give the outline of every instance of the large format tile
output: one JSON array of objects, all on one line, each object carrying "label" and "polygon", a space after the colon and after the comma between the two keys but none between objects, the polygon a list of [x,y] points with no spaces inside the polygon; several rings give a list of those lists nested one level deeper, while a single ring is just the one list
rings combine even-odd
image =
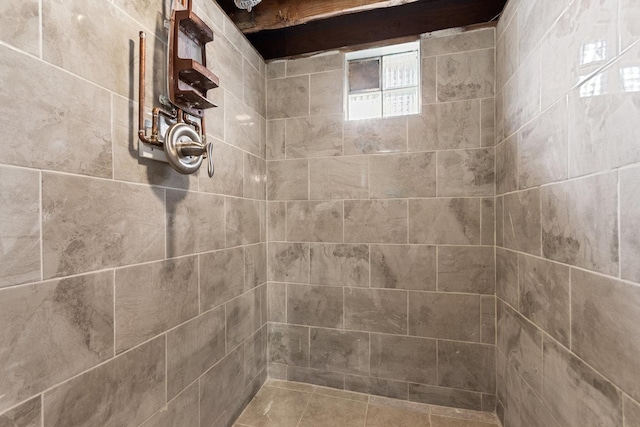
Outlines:
[{"label": "large format tile", "polygon": [[344,204],[344,237],[346,242],[365,243],[407,243],[407,200],[378,200],[374,201],[360,200],[346,200]]},{"label": "large format tile", "polygon": [[268,279],[271,281],[304,283],[309,283],[309,245],[301,243],[269,243],[268,248],[269,258]]},{"label": "large format tile", "polygon": [[407,334],[407,292],[395,290],[350,288],[344,288],[344,325],[346,329],[395,334]]},{"label": "large format tile", "polygon": [[285,158],[285,130],[286,122],[285,118],[280,120],[268,120],[266,124],[266,160],[281,160]]},{"label": "large format tile", "polygon": [[496,248],[496,293],[497,297],[514,307],[518,307],[519,302],[518,265],[518,255],[514,252],[509,251],[501,248]]},{"label": "large format tile", "polygon": [[104,272],[95,274],[39,283],[32,285],[0,290],[0,340],[4,343],[0,350],[0,375],[3,379],[0,383],[0,412],[64,380],[106,360],[114,355],[113,284],[112,272]]},{"label": "large format tile", "polygon": [[493,149],[477,149],[471,150],[442,151],[438,153],[437,168],[437,196],[493,196],[495,192],[495,158]]},{"label": "large format tile", "polygon": [[222,417],[227,417],[239,409],[242,402],[242,397],[245,381],[244,382],[243,351],[243,347],[239,346],[236,350],[232,350],[229,354],[211,369],[204,374],[200,380],[200,425],[210,425],[212,420],[216,420]]},{"label": "large format tile", "polygon": [[476,245],[480,243],[480,199],[468,198],[440,198],[436,199],[409,200],[409,243],[428,244]]},{"label": "large format tile", "polygon": [[495,347],[491,345],[446,341],[438,341],[438,385],[474,391],[495,393]]},{"label": "large format tile", "polygon": [[490,97],[494,95],[495,77],[495,70],[494,49],[484,49],[468,52],[456,53],[438,57],[437,72],[437,93],[438,100],[442,102],[458,100]]},{"label": "large format tile", "polygon": [[434,153],[402,153],[369,157],[370,198],[395,198],[418,197],[433,197],[436,193],[436,165]]},{"label": "large format tile", "polygon": [[624,399],[624,427],[630,427],[636,425],[640,423],[640,405],[629,398],[625,396]]},{"label": "large format tile", "polygon": [[368,245],[335,244],[312,244],[310,252],[310,284],[358,287],[369,287],[369,249]]},{"label": "large format tile", "polygon": [[214,42],[207,44],[207,51],[208,67],[219,79],[221,87],[228,93],[238,98],[242,98],[243,94],[243,59],[237,48],[220,32],[214,30]]},{"label": "large format tile", "polygon": [[[565,100],[561,100],[530,123],[523,127],[519,133],[518,158],[518,167],[519,185],[521,189],[528,188],[559,181],[568,177],[568,166],[569,148],[568,137],[569,133],[567,105]],[[571,150],[572,156],[575,156],[575,151]]]},{"label": "large format tile", "polygon": [[616,172],[574,180],[546,187],[541,190],[542,234],[543,253],[545,257],[557,261],[590,269],[609,274],[618,274],[619,256],[617,174]]},{"label": "large format tile", "polygon": [[167,256],[172,257],[220,249],[225,247],[225,202],[224,197],[215,195],[177,190],[167,190],[166,198]]},{"label": "large format tile", "polygon": [[0,415],[0,426],[5,427],[42,427],[42,413],[41,397],[38,396]]},{"label": "large format tile", "polygon": [[262,235],[265,219],[262,213],[264,202],[255,200],[232,198],[226,198],[225,203],[226,246],[228,247],[258,243],[262,240]]},{"label": "large format tile", "polygon": [[287,76],[292,76],[302,74],[316,73],[335,70],[339,70],[343,68],[344,60],[343,54],[339,52],[328,52],[315,55],[309,57],[293,59],[286,62],[286,72]]},{"label": "large format tile", "polygon": [[164,191],[160,190],[114,182],[86,178],[45,173],[43,177],[42,199],[43,213],[42,229],[44,274],[45,278],[74,274],[99,269],[160,259],[164,256],[164,229],[147,218],[163,218]]},{"label": "large format tile", "polygon": [[243,72],[244,100],[245,104],[257,112],[262,116],[266,116],[266,81],[259,71],[257,70],[245,59],[243,66]]},{"label": "large format tile", "polygon": [[513,193],[504,196],[504,246],[507,248],[540,256],[541,252],[541,215],[540,190],[536,188],[530,190]]},{"label": "large format tile", "polygon": [[311,398],[299,425],[301,427],[328,427],[343,426],[364,427],[366,418],[367,406],[365,403],[315,394]]},{"label": "large format tile", "polygon": [[316,286],[289,284],[287,287],[287,322],[294,324],[338,328],[343,328],[343,291],[342,287],[325,286]]},{"label": "large format tile", "polygon": [[313,369],[294,366],[287,366],[287,380],[292,381],[300,382],[338,389],[343,389],[344,383],[344,373],[334,372],[321,369]]},{"label": "large format tile", "polygon": [[344,84],[343,85],[344,74],[341,69],[333,71],[318,73],[310,75],[310,115],[335,114],[342,114],[344,102],[343,94]]},{"label": "large format tile", "polygon": [[267,196],[268,200],[305,200],[309,198],[308,181],[308,161],[304,159],[297,160],[268,161],[267,166]]},{"label": "large format tile", "polygon": [[243,197],[264,200],[266,199],[266,179],[267,181],[266,161],[258,156],[244,153],[244,174]]},{"label": "large format tile", "polygon": [[98,367],[68,381],[45,393],[44,398],[44,426],[49,427],[59,427],[72,425],[133,426],[137,425],[157,411],[165,403],[165,337],[159,337]]},{"label": "large format tile", "polygon": [[635,281],[640,283],[640,265],[637,261],[640,257],[640,231],[637,226],[640,216],[640,168],[634,168],[621,171],[619,176],[620,194],[620,252],[621,274],[622,278]]},{"label": "large format tile", "polygon": [[179,425],[198,425],[199,421],[198,417],[199,405],[199,388],[197,383],[194,383],[179,395],[169,402],[166,407],[159,411],[140,426],[143,427],[173,427]]},{"label": "large format tile", "polygon": [[41,263],[40,248],[40,180],[39,173],[35,171],[1,167],[0,172],[0,243],[0,264],[2,268],[0,275],[0,287],[40,280],[40,267]]},{"label": "large format tile", "polygon": [[542,396],[544,401],[552,414],[559,420],[562,426],[573,427],[588,427],[592,426],[613,427],[621,425],[622,419],[622,396],[615,386],[567,350],[557,344],[552,340],[545,337],[544,344],[544,376]]},{"label": "large format tile", "polygon": [[351,374],[365,375],[369,374],[369,365],[370,346],[368,333],[353,331],[343,331],[331,329],[312,328],[310,334],[310,366],[317,369],[328,370],[335,372]]},{"label": "large format tile", "polygon": [[211,367],[225,355],[225,316],[223,307],[218,307],[190,321],[167,333],[167,398],[172,399],[186,387]]},{"label": "large format tile", "polygon": [[232,349],[242,343],[260,328],[261,324],[261,313],[260,294],[257,290],[253,290],[242,295],[230,301],[225,304],[226,324],[226,345],[228,350]]},{"label": "large format tile", "polygon": [[371,245],[371,288],[390,288],[420,290],[436,290],[436,247],[420,245]]},{"label": "large format tile", "polygon": [[437,384],[437,369],[436,340],[413,337],[371,334],[371,376],[424,384]]},{"label": "large format tile", "polygon": [[407,151],[407,118],[401,117],[399,118],[371,119],[367,120],[346,121],[344,124],[344,155],[401,152]]},{"label": "large format tile", "polygon": [[244,411],[236,422],[241,425],[248,425],[256,427],[296,427],[304,412],[308,402],[312,395],[310,393],[271,387],[263,387]]},{"label": "large format tile", "polygon": [[569,347],[570,325],[570,298],[569,267],[544,260],[524,255],[519,255],[519,283],[520,288],[519,309],[522,314],[564,345]]},{"label": "large format tile", "polygon": [[35,0],[30,0],[17,7],[8,3],[0,6],[0,40],[5,42],[31,54],[35,55],[39,55],[40,45],[39,41],[40,37],[40,19],[39,2]]},{"label": "large format tile", "polygon": [[490,247],[475,247],[439,246],[438,251],[438,290],[448,292],[458,292],[484,294],[495,294],[495,264],[494,249]]},{"label": "large format tile", "polygon": [[202,312],[206,311],[242,294],[244,290],[244,277],[237,272],[244,270],[244,252],[243,248],[234,248],[199,255],[199,265],[200,288],[199,292],[200,298],[200,308]]},{"label": "large format tile", "polygon": [[323,116],[317,116],[289,119],[286,122],[285,133],[285,149],[287,158],[302,158],[319,157],[338,156],[342,154],[342,115],[325,115]]},{"label": "large format tile", "polygon": [[369,194],[368,169],[368,160],[366,156],[341,157],[317,159],[311,159],[309,162],[309,198],[318,200],[333,199],[357,199],[368,198]]},{"label": "large format tile", "polygon": [[540,110],[540,74],[539,70],[540,54],[537,49],[517,70],[512,78],[508,81],[503,90],[504,126],[504,136],[507,137],[511,135],[536,116]]},{"label": "large format tile", "polygon": [[[267,282],[267,247],[265,242],[260,244],[245,247],[244,271],[245,281],[245,290],[249,290],[257,287]],[[233,272],[237,275],[238,271]]]},{"label": "large format tile", "polygon": [[502,194],[512,192],[518,190],[518,181],[519,177],[518,170],[518,135],[514,134],[495,147],[495,163],[496,194]]},{"label": "large format tile", "polygon": [[507,361],[531,387],[538,394],[542,388],[542,374],[543,370],[542,349],[542,343],[543,333],[520,314],[505,304],[498,302],[497,319],[497,347],[505,356]]},{"label": "large format tile", "polygon": [[239,99],[232,95],[225,94],[224,109],[225,142],[237,147],[254,155],[264,157],[262,153],[262,145],[264,133],[264,129],[262,129],[262,118],[253,110],[248,107]]},{"label": "large format tile", "polygon": [[[25,117],[29,116],[29,126],[5,126],[4,137],[8,141],[20,141],[20,143],[5,144],[0,156],[0,161],[9,164],[110,178],[112,166],[112,144],[110,122],[110,97],[107,91],[40,61],[2,46],[0,50],[0,77],[3,82],[3,89],[0,95],[0,115],[6,123],[23,123]],[[125,52],[122,58],[130,56]],[[2,24],[2,32],[7,27]],[[123,82],[128,79],[124,75]]]},{"label": "large format tile", "polygon": [[574,269],[571,270],[571,311],[572,315],[571,334],[571,348],[579,357],[612,381],[635,399],[640,399],[640,385],[637,380],[640,370],[637,354],[640,343],[640,335],[636,326],[640,318],[640,290],[637,285],[620,281]]},{"label": "large format tile", "polygon": [[271,79],[267,81],[267,118],[271,119],[306,116],[309,114],[309,76],[299,76],[280,79]]},{"label": "large format tile", "polygon": [[343,205],[342,201],[325,201],[321,202],[309,201],[299,202],[288,202],[286,213],[286,237],[288,241],[334,242],[342,242],[343,238]]},{"label": "large format tile", "polygon": [[345,375],[345,390],[385,397],[394,399],[407,400],[408,396],[407,387],[407,383],[399,381],[389,380],[371,376],[367,377],[351,375]]},{"label": "large format tile", "polygon": [[291,365],[309,367],[309,328],[305,326],[290,325],[286,324],[270,323],[268,327],[268,341],[269,363],[279,363],[287,365]]},{"label": "large format tile", "polygon": [[408,117],[408,151],[425,151],[451,149],[472,148],[480,147],[481,130],[480,115],[480,101],[476,100],[468,100],[470,101],[453,102],[425,105],[420,115]]},{"label": "large format tile", "polygon": [[475,342],[480,342],[480,296],[474,295],[411,292],[409,296],[409,335]]},{"label": "large format tile", "polygon": [[117,270],[115,274],[115,292],[116,351],[120,353],[193,317],[198,314],[198,274],[196,257],[187,257],[140,265]]}]

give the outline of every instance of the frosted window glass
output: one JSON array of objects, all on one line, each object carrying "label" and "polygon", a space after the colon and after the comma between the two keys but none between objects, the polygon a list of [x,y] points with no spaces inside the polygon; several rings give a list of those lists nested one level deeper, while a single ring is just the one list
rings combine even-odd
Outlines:
[{"label": "frosted window glass", "polygon": [[381,95],[379,91],[374,93],[367,93],[351,95],[349,97],[349,119],[354,120],[372,118],[378,118],[382,116],[382,110]]},{"label": "frosted window glass", "polygon": [[414,86],[418,84],[417,52],[413,52],[391,55],[383,57],[383,75],[384,89],[389,89]]},{"label": "frosted window glass", "polygon": [[419,104],[418,91],[417,87],[412,87],[414,88],[398,89],[384,92],[384,104],[383,109],[385,117],[399,116],[404,115],[415,114],[419,112]]}]

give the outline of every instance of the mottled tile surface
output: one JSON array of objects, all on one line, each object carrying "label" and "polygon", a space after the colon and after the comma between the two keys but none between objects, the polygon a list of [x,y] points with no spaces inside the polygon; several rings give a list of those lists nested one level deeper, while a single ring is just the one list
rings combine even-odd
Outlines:
[{"label": "mottled tile surface", "polygon": [[503,215],[504,227],[504,247],[540,256],[541,252],[541,209],[540,194],[541,190],[537,189],[508,194],[504,198],[504,211]]},{"label": "mottled tile surface", "polygon": [[369,174],[368,167],[369,163],[367,157],[361,156],[350,156],[348,157],[340,157],[321,159],[311,159],[309,162],[309,195],[310,199],[322,200],[331,199],[357,199],[368,198],[369,192],[369,185],[368,178]]},{"label": "mottled tile surface", "polygon": [[394,152],[402,152],[407,151],[407,118],[399,118],[375,119],[364,120],[348,121],[344,123],[344,155],[385,153]]},{"label": "mottled tile surface", "polygon": [[242,294],[244,290],[244,277],[236,272],[244,269],[244,248],[233,248],[235,249],[222,250],[199,255],[199,270],[200,281],[199,285],[200,305],[202,311],[208,310]]},{"label": "mottled tile surface", "polygon": [[640,257],[640,231],[637,226],[640,218],[640,168],[634,168],[625,170],[620,172],[620,254],[621,274],[622,278],[635,281],[640,281],[640,266],[637,261]]},{"label": "mottled tile surface", "polygon": [[371,288],[390,288],[420,290],[436,290],[436,247],[420,245],[371,245]]},{"label": "mottled tile surface", "polygon": [[518,307],[519,301],[519,290],[518,255],[514,252],[500,248],[496,248],[496,295],[509,304],[514,307]]},{"label": "mottled tile surface", "polygon": [[371,375],[377,377],[426,384],[437,384],[437,369],[436,340],[413,337],[371,334]]},{"label": "mottled tile surface", "polygon": [[344,204],[344,237],[346,242],[365,243],[407,243],[407,200],[381,200],[377,201],[357,200],[346,200]]},{"label": "mottled tile surface", "polygon": [[438,153],[437,182],[437,196],[492,196],[495,192],[495,161],[493,149],[478,149],[470,150],[443,151]]},{"label": "mottled tile surface", "polygon": [[305,200],[309,198],[308,183],[308,164],[307,160],[285,160],[281,161],[269,161],[267,164],[267,196],[268,200]]},{"label": "mottled tile surface", "polygon": [[618,274],[619,263],[618,240],[618,214],[617,173],[607,173],[546,187],[541,192],[542,232],[543,253],[546,258],[610,274]]},{"label": "mottled tile surface", "polygon": [[419,197],[433,197],[436,193],[436,166],[434,153],[418,153],[412,154],[403,153],[387,155],[373,156],[369,158],[370,198],[396,198]]},{"label": "mottled tile surface", "polygon": [[394,334],[407,334],[407,293],[398,290],[368,289],[344,288],[344,325],[346,329]]},{"label": "mottled tile surface", "polygon": [[471,391],[431,385],[415,384],[409,383],[409,400],[415,402],[420,402],[433,405],[440,405],[473,410],[479,410],[481,407],[481,393]]},{"label": "mottled tile surface", "polygon": [[440,246],[438,249],[438,291],[455,292],[475,293],[482,294],[493,294],[495,291],[495,260],[493,247],[456,247]]},{"label": "mottled tile surface", "polygon": [[343,205],[342,201],[336,201],[310,202],[288,202],[286,214],[286,237],[288,241],[325,242],[341,242],[343,239]]},{"label": "mottled tile surface", "polygon": [[329,329],[312,328],[310,334],[310,364],[311,368],[330,370],[334,372],[367,375],[369,372],[369,333],[354,331],[344,331]]},{"label": "mottled tile surface", "polygon": [[309,114],[309,76],[299,76],[280,79],[271,79],[267,81],[267,118],[270,119],[305,116]]},{"label": "mottled tile surface", "polygon": [[41,404],[41,397],[38,396],[0,415],[0,426],[5,427],[39,427],[42,425]]},{"label": "mottled tile surface", "polygon": [[406,427],[429,426],[429,416],[425,414],[403,410],[395,408],[370,405],[367,411],[366,427],[385,427],[391,425],[399,427]]},{"label": "mottled tile surface", "polygon": [[116,340],[116,349],[118,353],[128,349],[148,339],[197,315],[198,311],[198,280],[197,261],[195,256],[130,267],[117,270],[115,274],[116,299],[115,304]]},{"label": "mottled tile surface", "polygon": [[174,399],[167,404],[166,409],[160,410],[140,426],[145,427],[171,427],[182,424],[189,425],[197,425],[199,422],[198,416],[199,406],[199,390],[197,384],[193,384]]},{"label": "mottled tile surface", "polygon": [[367,405],[363,403],[314,394],[311,398],[299,425],[301,427],[332,427],[337,425],[364,426],[366,418],[366,413]]},{"label": "mottled tile surface", "polygon": [[409,151],[423,151],[480,147],[481,130],[480,115],[480,102],[476,100],[469,101],[453,102],[425,105],[424,104],[421,115],[408,117],[408,145]]},{"label": "mottled tile surface", "polygon": [[164,256],[164,230],[147,218],[163,218],[164,194],[162,190],[114,182],[72,176],[44,173],[43,177],[42,200],[43,220],[42,226],[44,278],[74,274],[99,269],[160,259]]},{"label": "mottled tile surface", "polygon": [[2,30],[0,30],[0,40],[32,54],[37,55],[39,51],[39,24],[40,14],[38,1],[32,0],[24,3],[18,7],[12,6],[8,4],[3,5],[0,14],[2,17],[0,20]]},{"label": "mottled tile surface", "polygon": [[286,120],[285,144],[286,158],[323,157],[342,155],[342,115],[325,115],[291,119]]},{"label": "mottled tile surface", "polygon": [[409,334],[425,337],[480,342],[480,297],[475,295],[428,293],[411,292],[409,296]]},{"label": "mottled tile surface", "polygon": [[467,99],[482,98],[493,96],[495,83],[495,70],[494,49],[486,49],[447,55],[438,58],[437,76],[438,80],[437,88],[438,92],[438,100],[442,102]]},{"label": "mottled tile surface", "polygon": [[325,285],[359,287],[369,287],[369,247],[366,245],[334,244],[312,244],[310,251],[310,283],[314,284]]},{"label": "mottled tile surface", "polygon": [[490,345],[457,342],[451,341],[438,341],[438,385],[443,386],[475,391],[480,391],[492,393],[495,391],[495,347]]},{"label": "mottled tile surface", "polygon": [[480,243],[480,199],[468,198],[440,198],[436,199],[409,200],[409,243],[426,244],[442,244],[475,245]]},{"label": "mottled tile surface", "polygon": [[287,365],[293,365],[307,367],[309,366],[309,328],[304,326],[291,325],[272,323],[268,325],[268,341],[269,363],[281,363]]},{"label": "mottled tile surface", "polygon": [[271,281],[309,283],[309,245],[300,243],[269,243],[268,247],[269,257],[269,264],[268,277]]},{"label": "mottled tile surface", "polygon": [[114,352],[113,283],[112,273],[104,272],[0,290],[0,338],[4,344],[0,349],[0,376],[4,379],[0,384],[0,412],[66,379],[113,357]]},{"label": "mottled tile surface", "polygon": [[579,357],[615,383],[627,393],[636,399],[640,398],[640,386],[636,380],[640,369],[636,356],[639,343],[637,325],[640,314],[639,308],[640,292],[637,285],[599,276],[579,270],[571,269],[571,309],[572,314],[571,335],[571,348]]},{"label": "mottled tile surface", "polygon": [[3,267],[0,276],[0,287],[40,280],[40,201],[39,196],[40,180],[38,172],[12,168],[0,167],[0,180],[2,184],[0,191],[0,263]]},{"label": "mottled tile surface", "polygon": [[615,386],[562,347],[546,337],[544,343],[544,358],[545,362],[543,398],[552,414],[560,421],[561,425],[570,427],[587,426],[620,426],[622,419],[622,396]]},{"label": "mottled tile surface", "polygon": [[244,411],[242,415],[238,418],[237,423],[241,425],[257,426],[290,427],[296,427],[305,410],[308,402],[311,397],[311,393],[268,387],[263,387]]},{"label": "mottled tile surface", "polygon": [[316,326],[335,328],[342,328],[343,324],[343,291],[342,287],[300,285],[290,284],[287,287],[287,321],[293,324]]},{"label": "mottled tile surface", "polygon": [[343,82],[344,74],[341,70],[318,73],[310,75],[310,115],[335,114],[342,114],[344,101],[343,96]]}]

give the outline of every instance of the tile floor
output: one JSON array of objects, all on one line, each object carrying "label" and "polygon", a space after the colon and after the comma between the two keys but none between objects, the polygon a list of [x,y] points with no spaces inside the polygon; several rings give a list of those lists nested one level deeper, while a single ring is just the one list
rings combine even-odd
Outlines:
[{"label": "tile floor", "polygon": [[436,406],[379,397],[293,382],[268,380],[238,419],[234,427],[501,427],[495,414]]}]

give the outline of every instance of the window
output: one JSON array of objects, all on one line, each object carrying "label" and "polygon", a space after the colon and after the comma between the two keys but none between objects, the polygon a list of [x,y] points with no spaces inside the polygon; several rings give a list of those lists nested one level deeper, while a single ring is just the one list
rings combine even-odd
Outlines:
[{"label": "window", "polygon": [[347,53],[346,58],[346,97],[345,101],[348,120],[399,116],[403,115],[416,114],[420,112],[420,66],[419,41],[398,45]]}]

